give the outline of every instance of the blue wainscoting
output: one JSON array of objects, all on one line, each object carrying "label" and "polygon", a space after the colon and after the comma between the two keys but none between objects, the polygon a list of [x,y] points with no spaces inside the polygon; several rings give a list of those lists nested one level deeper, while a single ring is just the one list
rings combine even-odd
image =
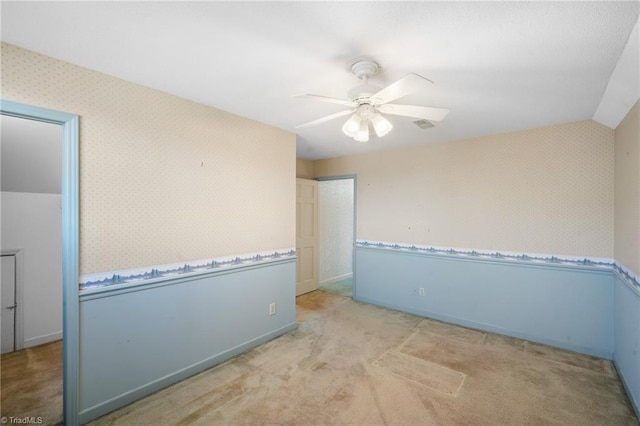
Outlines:
[{"label": "blue wainscoting", "polygon": [[614,334],[615,338],[614,355],[614,362],[638,417],[640,418],[640,287],[636,286],[630,279],[617,271],[614,274]]},{"label": "blue wainscoting", "polygon": [[[80,408],[79,421],[84,423],[230,358],[296,328],[295,311],[295,257],[284,259],[277,259],[259,264],[250,264],[203,274],[139,285],[109,286],[85,291],[80,294]],[[269,304],[277,302],[277,315],[269,316]]]},{"label": "blue wainscoting", "polygon": [[[427,251],[357,246],[355,250],[355,274],[354,299],[482,330],[499,333],[605,358],[612,359],[614,347],[613,322],[612,314],[614,302],[611,267],[531,261],[441,254],[431,254]],[[418,288],[424,288],[424,296],[419,295]]]}]

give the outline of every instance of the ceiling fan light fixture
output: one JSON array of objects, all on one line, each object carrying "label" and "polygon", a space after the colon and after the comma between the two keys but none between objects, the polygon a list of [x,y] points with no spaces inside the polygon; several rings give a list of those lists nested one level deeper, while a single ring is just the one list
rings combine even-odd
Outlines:
[{"label": "ceiling fan light fixture", "polygon": [[369,139],[369,131],[368,120],[361,120],[359,129],[353,137],[353,139],[359,142],[367,142]]},{"label": "ceiling fan light fixture", "polygon": [[345,123],[342,128],[343,133],[348,136],[353,138],[359,130],[361,126],[361,119],[357,113],[354,113]]},{"label": "ceiling fan light fixture", "polygon": [[349,119],[342,125],[342,130],[345,135],[360,142],[368,142],[370,135],[370,125],[378,139],[384,137],[393,129],[393,125],[381,113],[421,119],[430,124],[428,120],[435,121],[441,121],[447,114],[449,109],[423,106],[396,104],[392,102],[416,91],[432,81],[418,74],[410,73],[383,88],[368,83],[368,79],[380,71],[380,66],[371,58],[362,56],[353,59],[347,66],[362,83],[348,91],[348,98],[336,98],[309,94],[296,96],[319,101],[338,104],[350,107],[350,109],[335,113],[295,127],[304,128],[317,125],[337,118],[350,115]]},{"label": "ceiling fan light fixture", "polygon": [[382,137],[386,135],[393,129],[393,125],[388,120],[378,113],[372,117],[371,121],[375,132],[378,137]]}]

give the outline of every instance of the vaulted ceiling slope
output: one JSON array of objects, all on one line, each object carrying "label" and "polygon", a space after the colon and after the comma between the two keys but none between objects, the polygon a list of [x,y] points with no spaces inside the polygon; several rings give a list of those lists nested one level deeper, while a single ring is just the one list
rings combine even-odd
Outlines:
[{"label": "vaulted ceiling slope", "polygon": [[[639,1],[553,2],[86,2],[2,2],[2,41],[298,133],[298,156],[317,159],[423,143],[446,141],[588,119],[597,113],[610,127],[615,121],[606,112],[629,101],[617,101],[621,85],[609,83],[639,16]],[[435,84],[397,100],[401,103],[449,108],[452,112],[434,127],[420,130],[409,118],[389,116],[394,128],[387,136],[359,143],[340,132],[345,117],[297,130],[295,126],[345,109],[340,105],[297,99],[292,96],[305,93],[344,98],[350,89],[360,83],[346,66],[350,59],[362,55],[373,57],[383,69],[369,81],[383,87],[409,73],[417,73],[432,80]],[[637,71],[637,54],[628,61]]]}]

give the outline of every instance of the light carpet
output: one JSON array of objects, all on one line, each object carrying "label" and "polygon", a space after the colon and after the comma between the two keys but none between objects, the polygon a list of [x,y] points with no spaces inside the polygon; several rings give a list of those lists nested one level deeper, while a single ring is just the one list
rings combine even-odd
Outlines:
[{"label": "light carpet", "polygon": [[530,342],[455,326],[416,316],[357,302],[347,297],[316,291],[297,298],[298,329],[233,359],[94,421],[98,425],[184,425],[275,424],[308,425],[323,424],[390,425],[639,425],[611,362]]}]

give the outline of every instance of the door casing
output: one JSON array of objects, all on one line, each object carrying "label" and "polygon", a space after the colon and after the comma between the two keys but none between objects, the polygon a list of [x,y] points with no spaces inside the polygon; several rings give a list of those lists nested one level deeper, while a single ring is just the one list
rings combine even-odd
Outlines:
[{"label": "door casing", "polygon": [[0,99],[0,114],[61,125],[63,129],[62,190],[62,248],[63,296],[63,423],[68,426],[78,425],[78,369],[79,347],[79,137],[79,119],[77,115],[7,100]]}]

